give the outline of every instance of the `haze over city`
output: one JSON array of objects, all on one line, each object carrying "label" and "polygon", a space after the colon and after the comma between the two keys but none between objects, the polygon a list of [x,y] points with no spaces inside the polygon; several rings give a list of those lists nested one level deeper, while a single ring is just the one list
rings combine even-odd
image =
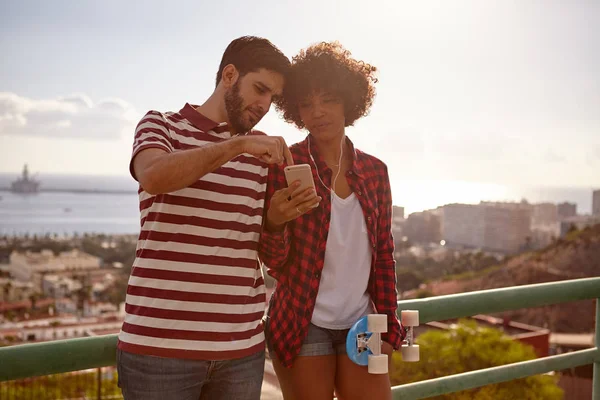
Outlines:
[{"label": "haze over city", "polygon": [[[371,114],[347,130],[350,138],[360,148],[384,160],[389,166],[395,204],[404,205],[409,212],[456,201],[469,202],[496,199],[517,200],[525,194],[519,188],[543,187],[585,189],[586,193],[599,185],[600,155],[600,54],[600,4],[593,2],[532,1],[525,3],[462,1],[450,2],[370,2],[366,12],[363,3],[355,1],[340,7],[333,2],[309,1],[298,4],[271,4],[183,2],[177,7],[158,1],[122,3],[117,1],[76,3],[31,1],[19,3],[3,2],[0,6],[0,52],[4,55],[0,71],[0,173],[17,174],[27,161],[33,171],[41,174],[78,174],[127,176],[134,126],[148,109],[179,110],[186,101],[200,103],[212,90],[220,56],[229,40],[248,33],[269,38],[290,57],[309,44],[324,40],[338,40],[356,56],[379,67],[378,92]],[[305,134],[281,120],[274,108],[256,127],[272,135],[282,135],[289,144],[302,140]],[[579,204],[581,210],[589,211],[589,204]]]}]

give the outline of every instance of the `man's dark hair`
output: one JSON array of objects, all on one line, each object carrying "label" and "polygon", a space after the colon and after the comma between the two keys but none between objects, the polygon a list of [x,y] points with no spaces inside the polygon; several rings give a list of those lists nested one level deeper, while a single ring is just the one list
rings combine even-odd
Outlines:
[{"label": "man's dark hair", "polygon": [[241,77],[250,72],[254,72],[262,68],[279,73],[286,76],[290,67],[290,61],[281,51],[268,40],[263,38],[252,36],[243,36],[232,41],[226,49],[223,55],[216,78],[216,85],[218,85],[222,77],[222,72],[225,66],[231,64],[235,66]]}]

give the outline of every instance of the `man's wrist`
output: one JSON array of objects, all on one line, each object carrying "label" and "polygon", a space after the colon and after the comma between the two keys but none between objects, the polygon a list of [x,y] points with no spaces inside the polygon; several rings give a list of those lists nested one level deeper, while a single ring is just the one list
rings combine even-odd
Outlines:
[{"label": "man's wrist", "polygon": [[237,157],[237,156],[246,152],[245,149],[246,139],[248,138],[244,137],[235,137],[225,143],[228,143],[230,147],[229,147],[231,158]]}]

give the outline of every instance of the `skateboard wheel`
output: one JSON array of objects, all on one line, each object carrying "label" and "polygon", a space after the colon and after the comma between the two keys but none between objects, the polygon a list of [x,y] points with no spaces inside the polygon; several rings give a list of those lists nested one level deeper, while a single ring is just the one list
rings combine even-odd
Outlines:
[{"label": "skateboard wheel", "polygon": [[382,333],[387,332],[387,315],[383,314],[368,314],[367,328],[369,332],[378,333]]},{"label": "skateboard wheel", "polygon": [[402,325],[407,326],[419,326],[419,311],[417,310],[402,310],[401,313],[401,319]]},{"label": "skateboard wheel", "polygon": [[407,346],[409,345],[402,345],[401,350],[402,360],[406,362],[417,362],[421,359],[420,358],[419,346],[417,345]]},{"label": "skateboard wheel", "polygon": [[386,353],[381,355],[370,355],[368,359],[368,372],[372,374],[384,374],[388,373],[388,357]]}]

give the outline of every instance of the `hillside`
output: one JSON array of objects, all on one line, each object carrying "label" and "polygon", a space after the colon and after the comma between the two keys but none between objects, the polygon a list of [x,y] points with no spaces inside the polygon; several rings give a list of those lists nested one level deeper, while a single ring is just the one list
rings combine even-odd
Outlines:
[{"label": "hillside", "polygon": [[[440,295],[488,289],[582,278],[600,276],[600,224],[586,229],[569,233],[566,238],[558,240],[553,244],[544,249],[515,256],[497,267],[491,268],[489,272],[481,274],[475,278],[438,281],[427,284],[426,290],[435,295]],[[507,314],[514,320],[538,326],[546,327],[556,332],[592,332],[594,328],[595,299],[534,309],[524,309]]]}]

